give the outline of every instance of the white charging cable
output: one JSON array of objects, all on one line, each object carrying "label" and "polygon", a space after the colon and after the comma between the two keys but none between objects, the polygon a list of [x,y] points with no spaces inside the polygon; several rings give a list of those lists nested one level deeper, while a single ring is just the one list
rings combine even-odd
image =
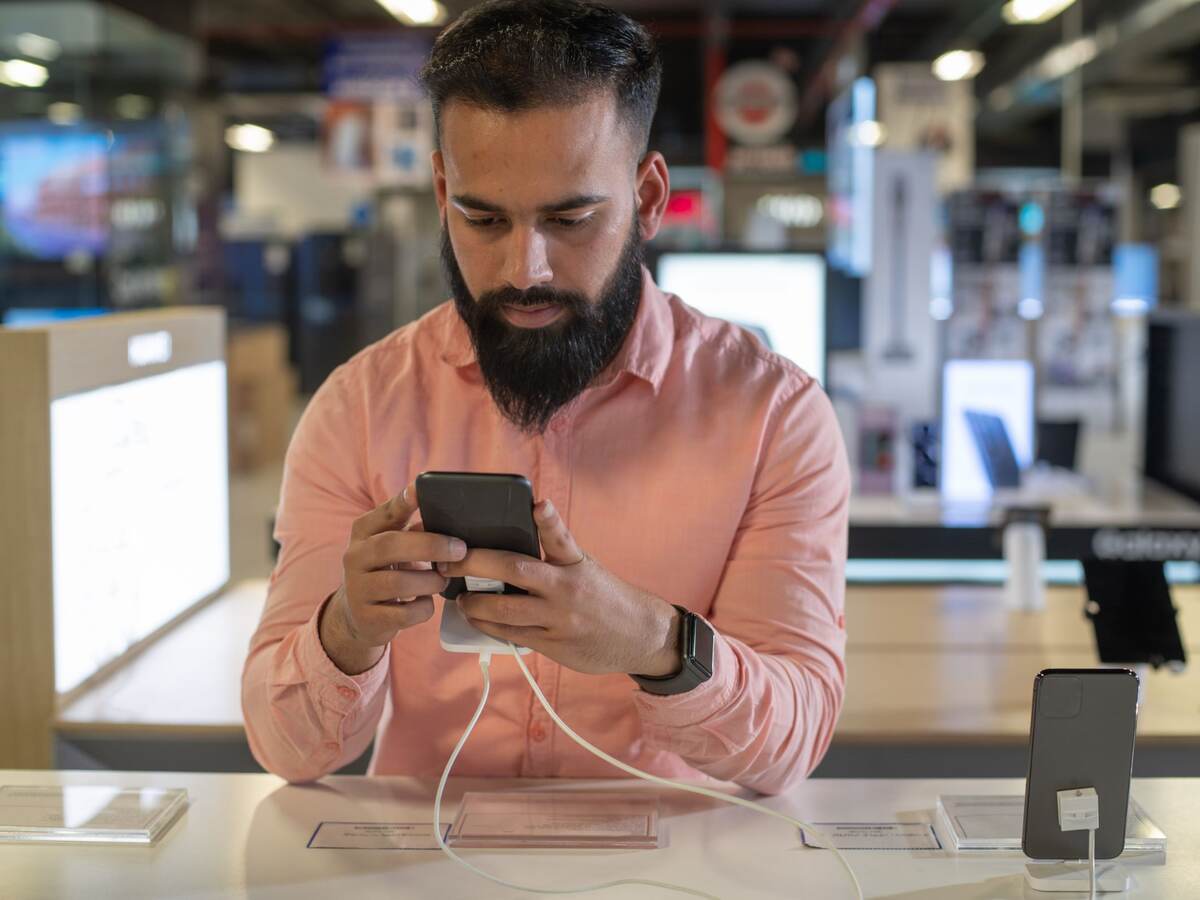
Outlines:
[{"label": "white charging cable", "polygon": [[[510,641],[509,649],[538,700],[558,727],[571,739],[594,755],[626,773],[650,782],[747,808],[784,821],[799,829],[805,829],[817,837],[825,848],[831,850],[845,869],[854,887],[856,899],[863,900],[862,888],[847,860],[822,831],[807,823],[757,803],[703,787],[679,783],[643,772],[613,757],[576,734],[558,715],[546,699],[515,647]],[[483,652],[479,657],[483,678],[483,689],[480,702],[467,728],[452,751],[439,783],[435,797],[434,822],[434,835],[441,849],[453,860],[478,875],[502,886],[537,894],[570,894],[590,892],[623,885],[644,885],[713,900],[721,900],[714,895],[692,888],[644,879],[623,879],[576,888],[556,889],[530,887],[513,883],[496,877],[461,858],[445,842],[441,827],[440,808],[445,787],[454,763],[483,712],[490,692],[490,652]]]},{"label": "white charging cable", "polygon": [[1089,892],[1090,900],[1096,900],[1096,872],[1095,835],[1100,823],[1098,794],[1093,787],[1057,791],[1058,816],[1060,828],[1063,832],[1082,830],[1088,830],[1089,864]]}]

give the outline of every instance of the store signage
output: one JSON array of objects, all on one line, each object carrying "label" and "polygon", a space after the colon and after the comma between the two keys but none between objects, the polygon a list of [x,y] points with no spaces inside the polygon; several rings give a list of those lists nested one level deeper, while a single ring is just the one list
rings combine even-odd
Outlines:
[{"label": "store signage", "polygon": [[428,34],[400,33],[344,35],[326,42],[322,84],[326,94],[331,97],[350,100],[393,100],[421,96],[418,75],[431,50],[432,39]]},{"label": "store signage", "polygon": [[824,215],[824,205],[821,199],[811,194],[804,193],[790,194],[777,193],[763,195],[756,203],[756,208],[764,214],[788,227],[797,228],[814,228],[822,223]]},{"label": "store signage", "polygon": [[794,145],[787,142],[765,146],[746,146],[736,145],[729,150],[727,161],[727,169],[731,172],[793,176],[797,168],[797,151]]},{"label": "store signage", "polygon": [[1183,560],[1200,561],[1200,531],[1169,531],[1142,529],[1133,530],[1101,529],[1094,534],[1092,542],[1093,552],[1097,558],[1129,561],[1142,560]]},{"label": "store signage", "polygon": [[129,365],[136,368],[165,363],[171,359],[173,346],[171,334],[165,330],[135,335],[129,338],[127,345],[127,357]]},{"label": "store signage", "polygon": [[797,91],[793,80],[788,73],[773,63],[758,60],[737,63],[726,70],[715,87],[714,113],[718,125],[727,136],[743,144],[758,146],[772,144],[786,135],[796,122],[798,111]]}]

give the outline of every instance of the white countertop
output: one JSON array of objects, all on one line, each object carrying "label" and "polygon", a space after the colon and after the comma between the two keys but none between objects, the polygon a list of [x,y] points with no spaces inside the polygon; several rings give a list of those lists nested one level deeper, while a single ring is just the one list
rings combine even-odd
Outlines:
[{"label": "white countertop", "polygon": [[1162,485],[1132,474],[1129,478],[1097,485],[1085,491],[1061,493],[1034,488],[999,490],[989,500],[976,502],[948,501],[935,489],[921,489],[899,496],[894,494],[876,495],[854,493],[850,500],[850,526],[935,527],[990,527],[1002,524],[1007,507],[1048,506],[1051,526],[1071,528],[1175,528],[1185,530],[1200,529],[1200,504]]},{"label": "white countertop", "polygon": [[[480,898],[529,896],[497,887],[456,866],[438,851],[306,849],[310,836],[322,820],[392,822],[432,821],[433,781],[402,778],[330,777],[309,786],[289,786],[275,776],[175,773],[0,771],[0,784],[107,784],[187,788],[191,807],[155,848],[0,844],[0,897],[10,900],[213,898],[343,898],[349,900],[416,898]],[[661,808],[668,846],[653,851],[463,851],[467,858],[496,875],[532,885],[565,887],[622,877],[642,877],[696,886],[731,900],[778,897],[835,898],[851,896],[847,878],[831,853],[802,849],[797,835],[780,821],[693,795],[663,793]],[[945,851],[848,851],[867,896],[932,900],[1027,897],[1022,878],[1024,859],[1018,852],[959,855]],[[849,821],[866,822],[930,820],[937,794],[1022,793],[1021,780],[851,780],[815,779],[784,796],[764,801],[812,822]],[[1169,838],[1166,859],[1156,853],[1128,860],[1137,883],[1129,898],[1200,898],[1200,779],[1135,780],[1134,794]],[[451,784],[444,818],[452,818],[462,791],[524,786],[658,790],[640,782],[524,782],[457,778]],[[625,887],[595,894],[609,899],[666,896],[644,887]]]}]

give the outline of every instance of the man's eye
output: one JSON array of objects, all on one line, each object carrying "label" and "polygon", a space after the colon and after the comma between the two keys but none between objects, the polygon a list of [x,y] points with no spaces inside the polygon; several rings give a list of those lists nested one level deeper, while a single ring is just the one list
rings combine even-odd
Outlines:
[{"label": "man's eye", "polygon": [[470,217],[466,217],[466,222],[474,227],[486,228],[495,226],[500,220],[496,217],[482,217],[476,218]]},{"label": "man's eye", "polygon": [[590,217],[586,217],[577,218],[555,217],[548,220],[551,224],[559,227],[568,228],[572,228],[580,226],[589,221]]}]

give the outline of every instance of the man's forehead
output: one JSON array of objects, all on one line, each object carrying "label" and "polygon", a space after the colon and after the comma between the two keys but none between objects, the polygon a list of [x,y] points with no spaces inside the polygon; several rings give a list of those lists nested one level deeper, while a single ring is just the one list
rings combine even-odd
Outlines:
[{"label": "man's forehead", "polygon": [[442,111],[442,154],[452,194],[477,196],[495,203],[504,202],[500,194],[523,206],[539,207],[554,204],[569,196],[612,193],[614,179],[627,175],[631,137],[618,121],[612,95],[598,94],[576,104],[540,107],[514,112],[482,108],[463,102],[452,102]]}]

